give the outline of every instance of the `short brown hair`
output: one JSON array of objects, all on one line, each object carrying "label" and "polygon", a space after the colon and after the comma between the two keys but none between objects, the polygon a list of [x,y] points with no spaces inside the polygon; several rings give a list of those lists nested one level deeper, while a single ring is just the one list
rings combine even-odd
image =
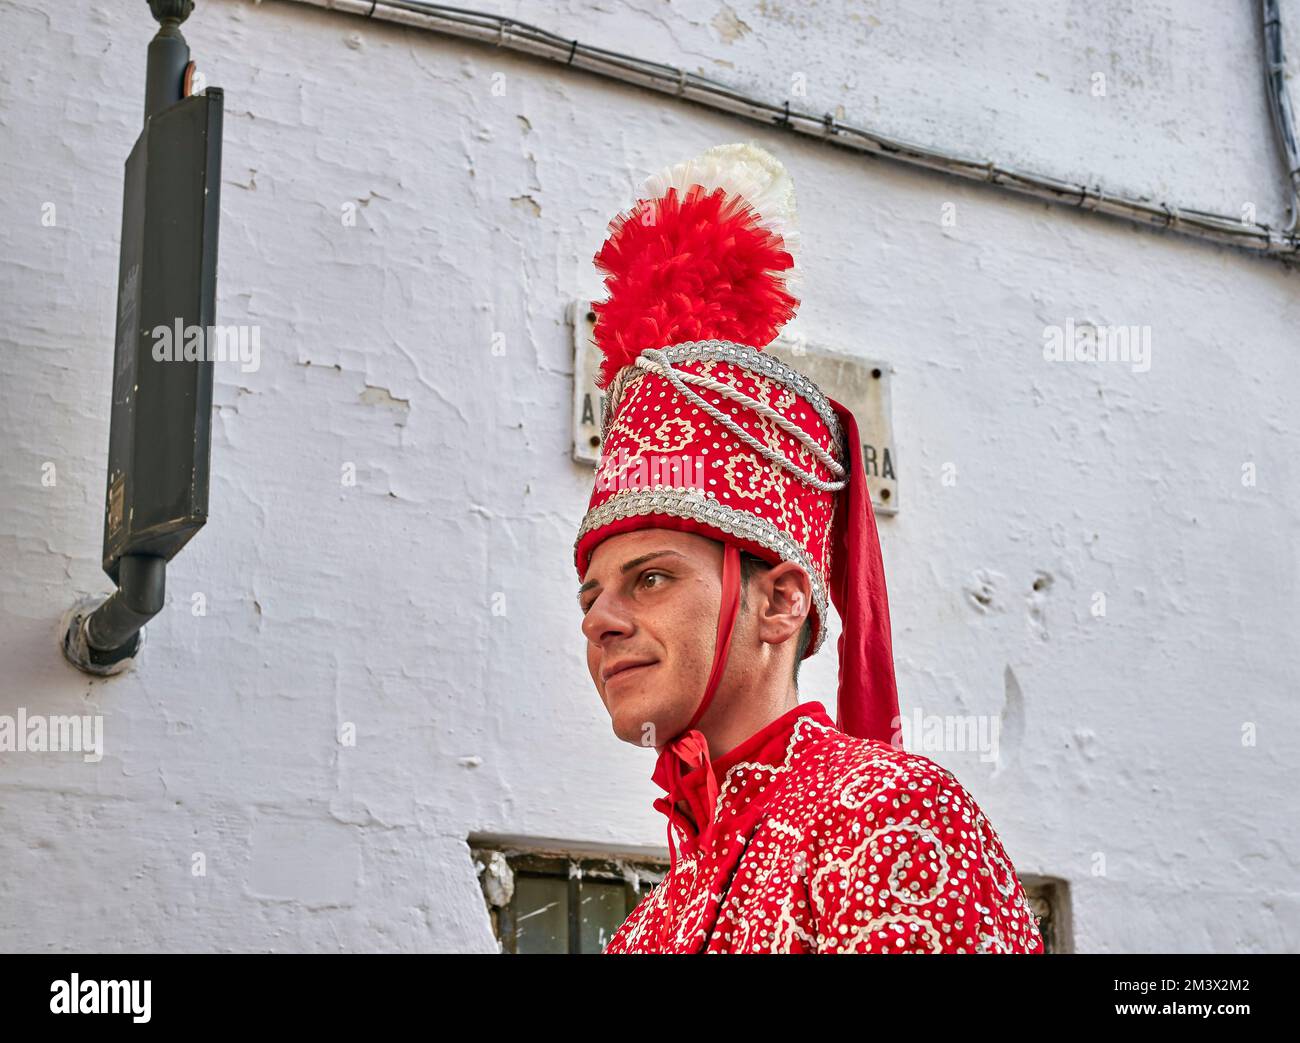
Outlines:
[{"label": "short brown hair", "polygon": [[[761,570],[765,571],[772,568],[772,564],[748,552],[742,551],[740,555],[741,575],[741,606],[746,604],[745,595],[750,579]],[[797,638],[795,659],[792,674],[792,678],[797,685],[799,669],[811,639],[811,611],[805,619]]]}]

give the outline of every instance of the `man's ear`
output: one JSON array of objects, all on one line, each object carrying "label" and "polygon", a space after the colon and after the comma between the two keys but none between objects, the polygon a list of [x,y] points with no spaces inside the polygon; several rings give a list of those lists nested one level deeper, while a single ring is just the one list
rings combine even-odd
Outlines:
[{"label": "man's ear", "polygon": [[811,584],[806,572],[799,566],[784,560],[755,577],[754,584],[758,595],[757,618],[758,638],[767,643],[780,644],[798,634],[812,607]]}]

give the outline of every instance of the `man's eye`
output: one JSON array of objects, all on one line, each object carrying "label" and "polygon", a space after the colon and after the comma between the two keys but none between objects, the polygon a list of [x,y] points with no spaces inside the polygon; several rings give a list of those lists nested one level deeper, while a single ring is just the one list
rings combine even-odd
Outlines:
[{"label": "man's eye", "polygon": [[665,579],[668,577],[664,573],[656,571],[650,571],[642,574],[642,581],[644,584],[648,584],[650,580],[656,578]]}]

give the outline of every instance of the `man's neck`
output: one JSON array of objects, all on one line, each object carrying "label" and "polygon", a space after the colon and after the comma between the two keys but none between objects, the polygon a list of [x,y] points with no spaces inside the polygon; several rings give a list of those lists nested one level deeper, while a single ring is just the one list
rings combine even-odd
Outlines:
[{"label": "man's neck", "polygon": [[792,684],[782,691],[766,693],[758,692],[739,693],[739,696],[711,706],[697,727],[708,741],[710,759],[718,759],[799,704],[798,690]]},{"label": "man's neck", "polygon": [[[697,727],[708,741],[710,760],[717,760],[799,704],[798,691],[791,685],[784,693],[762,693],[759,698],[732,698],[721,705],[711,705]],[[686,800],[678,801],[678,808],[689,817],[691,810]]]}]

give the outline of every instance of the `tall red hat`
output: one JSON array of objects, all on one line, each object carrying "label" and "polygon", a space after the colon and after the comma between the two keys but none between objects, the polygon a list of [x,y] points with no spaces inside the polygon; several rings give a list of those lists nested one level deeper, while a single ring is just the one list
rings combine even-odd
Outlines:
[{"label": "tall red hat", "polygon": [[708,762],[707,742],[693,729],[711,700],[724,667],[738,603],[739,550],[770,562],[793,561],[807,573],[812,590],[812,634],[805,657],[821,649],[829,603],[841,616],[837,725],[850,734],[893,743],[898,712],[884,571],[855,417],[792,367],[765,349],[797,308],[792,275],[796,242],[793,182],[779,161],[755,145],[721,145],[648,179],[634,208],[614,217],[595,261],[610,296],[596,305],[595,339],[604,356],[598,384],[606,393],[602,422],[602,453],[589,506],[575,542],[575,566],[583,581],[596,545],[615,534],[654,526],[696,533],[724,543],[723,595],[713,669],[695,714],[685,730],[661,748],[655,778],[669,791],[670,842],[673,786],[680,777],[679,758],[689,766]]}]

